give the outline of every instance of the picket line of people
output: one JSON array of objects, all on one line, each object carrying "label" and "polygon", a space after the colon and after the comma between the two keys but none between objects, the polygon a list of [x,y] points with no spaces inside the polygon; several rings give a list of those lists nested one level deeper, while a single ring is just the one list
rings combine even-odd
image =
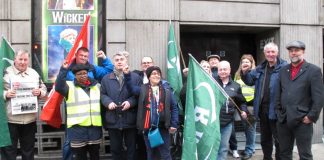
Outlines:
[{"label": "picket line of people", "polygon": [[[75,159],[79,160],[88,159],[88,154],[91,160],[100,159],[99,150],[102,137],[102,127],[109,132],[111,157],[116,160],[125,159],[172,159],[170,151],[170,135],[176,132],[179,125],[179,113],[177,104],[171,88],[167,81],[163,80],[161,67],[155,66],[152,58],[147,56],[143,58],[141,62],[142,70],[130,72],[128,64],[129,53],[125,51],[116,53],[112,57],[112,61],[100,50],[96,57],[104,59],[101,66],[92,65],[88,62],[89,52],[88,48],[80,47],[76,53],[75,59],[70,66],[65,60],[61,67],[56,82],[55,90],[65,97],[66,123],[66,139],[63,152],[63,159]],[[256,121],[260,121],[261,143],[264,160],[272,160],[273,144],[275,145],[275,159],[280,160],[287,160],[292,159],[292,150],[295,139],[300,159],[312,159],[311,144],[313,128],[312,124],[316,122],[323,107],[324,87],[320,68],[307,62],[304,58],[306,46],[302,41],[293,41],[286,45],[291,63],[289,64],[279,57],[278,46],[273,43],[265,44],[264,51],[265,60],[256,67],[252,54],[245,54],[241,57],[239,68],[232,80],[230,62],[223,60],[217,55],[211,55],[207,57],[207,61],[202,61],[201,66],[225,91],[231,99],[220,108],[221,140],[217,160],[223,160],[227,158],[230,136],[236,133],[233,129],[234,113],[237,109],[242,120],[246,137],[245,149],[241,153],[242,159],[250,159],[253,155],[255,148]],[[40,98],[46,96],[46,88],[36,71],[28,67],[30,56],[26,50],[20,50],[16,52],[13,66],[7,68],[4,75],[4,98],[6,102],[9,129],[13,145],[1,148],[1,159],[15,159],[17,155],[17,143],[20,143],[22,159],[34,159],[34,141],[36,130],[36,113],[31,113],[18,115],[12,114],[10,99],[16,97],[16,91],[12,84],[12,79],[18,80],[18,83],[33,82],[39,84],[31,90],[32,95]],[[236,147],[232,148],[234,157],[239,157]],[[184,75],[189,69],[184,69]],[[157,143],[156,138],[160,138]]]}]

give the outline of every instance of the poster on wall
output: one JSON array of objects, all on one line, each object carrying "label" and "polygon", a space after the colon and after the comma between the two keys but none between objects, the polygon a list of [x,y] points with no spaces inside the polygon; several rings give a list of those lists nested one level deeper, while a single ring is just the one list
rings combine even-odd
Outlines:
[{"label": "poster on wall", "polygon": [[98,14],[97,12],[98,8],[98,4],[97,0],[43,0],[42,3],[42,68],[44,77],[44,81],[48,83],[54,82],[61,66],[65,58],[71,49],[80,31],[83,24],[86,19],[86,16],[90,14],[91,17],[90,22],[90,37],[88,47],[90,53],[89,58],[89,62],[95,64],[97,63],[94,53],[98,50]]}]

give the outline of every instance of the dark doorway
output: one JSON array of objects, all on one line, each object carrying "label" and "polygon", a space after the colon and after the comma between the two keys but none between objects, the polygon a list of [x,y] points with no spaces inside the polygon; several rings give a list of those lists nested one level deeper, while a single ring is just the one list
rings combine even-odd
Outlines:
[{"label": "dark doorway", "polygon": [[185,32],[181,32],[181,43],[180,43],[184,57],[185,61],[188,62],[188,53],[191,53],[196,59],[199,63],[202,60],[206,60],[207,55],[212,54],[217,54],[221,56],[221,60],[226,60],[231,63],[232,71],[232,75],[236,71],[239,65],[241,55],[249,53],[255,55],[256,46],[255,45],[255,36],[252,34],[234,34],[228,33],[230,34],[222,33],[199,33]]},{"label": "dark doorway", "polygon": [[180,25],[180,44],[186,65],[187,65],[188,61],[188,53],[191,53],[196,59],[199,63],[202,60],[206,60],[206,55],[211,54],[216,54],[220,55],[222,60],[226,60],[230,62],[232,70],[232,76],[238,68],[240,60],[241,55],[246,54],[252,54],[256,60],[256,64],[259,64],[258,60],[262,56],[262,52],[263,46],[259,47],[262,43],[259,42],[264,41],[264,38],[274,40],[278,39],[278,28],[262,27],[231,26],[196,25],[184,25]]}]

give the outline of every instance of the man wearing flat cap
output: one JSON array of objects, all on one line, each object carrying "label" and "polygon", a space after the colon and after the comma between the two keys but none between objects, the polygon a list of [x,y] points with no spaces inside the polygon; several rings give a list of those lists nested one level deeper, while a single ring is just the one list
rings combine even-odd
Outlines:
[{"label": "man wearing flat cap", "polygon": [[324,95],[324,88],[321,70],[320,68],[308,62],[304,59],[305,49],[306,48],[304,43],[300,41],[293,41],[288,43],[286,47],[288,50],[289,56],[291,63],[285,66],[280,70],[279,75],[278,91],[275,98],[276,102],[276,111],[278,119],[277,125],[277,129],[279,137],[280,157],[283,160],[292,160],[292,152],[294,145],[295,139],[298,150],[299,158],[303,160],[313,160],[311,149],[313,130],[313,125],[318,119],[320,112],[324,105],[323,101]]},{"label": "man wearing flat cap", "polygon": [[212,75],[215,79],[218,75],[218,64],[220,61],[220,56],[216,54],[211,54],[213,55],[209,55],[207,58],[207,60],[210,65],[211,71],[212,71]]}]

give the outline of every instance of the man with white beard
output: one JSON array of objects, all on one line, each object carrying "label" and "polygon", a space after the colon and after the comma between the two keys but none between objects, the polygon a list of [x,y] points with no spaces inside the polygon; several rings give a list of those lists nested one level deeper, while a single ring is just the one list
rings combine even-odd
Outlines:
[{"label": "man with white beard", "polygon": [[279,141],[280,155],[281,160],[292,160],[292,152],[294,145],[295,139],[298,150],[299,158],[305,160],[313,160],[311,148],[313,131],[313,124],[318,120],[320,112],[324,105],[324,88],[321,69],[313,64],[309,63],[304,59],[305,49],[305,44],[300,41],[291,41],[286,47],[288,50],[289,56],[291,63],[282,68],[279,73],[279,82],[275,98],[276,104],[276,111],[278,119],[277,124],[277,129]]}]

